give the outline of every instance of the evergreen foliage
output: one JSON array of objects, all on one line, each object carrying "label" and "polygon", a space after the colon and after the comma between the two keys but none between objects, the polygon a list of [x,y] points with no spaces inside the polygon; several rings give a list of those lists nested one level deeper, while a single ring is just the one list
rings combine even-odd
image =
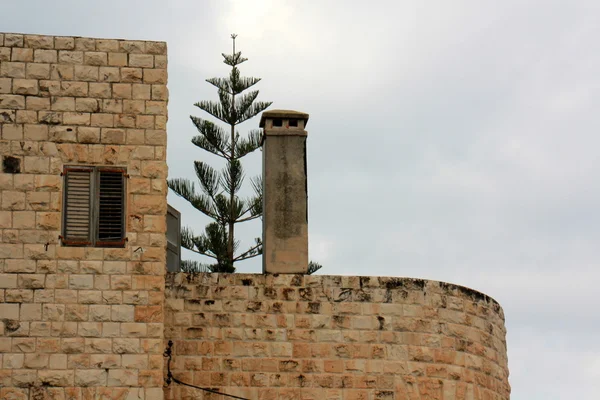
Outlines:
[{"label": "evergreen foliage", "polygon": [[259,82],[261,78],[241,77],[238,66],[248,60],[235,50],[236,35],[232,33],[233,45],[233,54],[222,54],[226,65],[232,67],[228,77],[207,79],[217,90],[219,101],[199,101],[195,106],[227,125],[226,129],[209,120],[193,116],[190,117],[199,134],[191,139],[194,145],[225,160],[225,167],[219,171],[203,161],[195,161],[194,166],[199,185],[189,180],[180,178],[168,180],[168,186],[178,195],[184,198],[195,208],[213,220],[205,228],[203,233],[197,234],[187,227],[182,228],[180,245],[194,252],[212,258],[213,262],[209,264],[192,261],[182,261],[182,270],[189,272],[235,272],[234,263],[263,254],[261,238],[255,238],[255,244],[243,252],[238,252],[239,242],[235,238],[235,224],[262,217],[262,179],[259,175],[251,180],[255,195],[249,198],[241,198],[238,194],[243,185],[245,174],[240,159],[262,146],[263,136],[262,130],[253,130],[241,137],[235,126],[259,114],[273,103],[256,101],[259,91],[255,90],[243,93]]}]

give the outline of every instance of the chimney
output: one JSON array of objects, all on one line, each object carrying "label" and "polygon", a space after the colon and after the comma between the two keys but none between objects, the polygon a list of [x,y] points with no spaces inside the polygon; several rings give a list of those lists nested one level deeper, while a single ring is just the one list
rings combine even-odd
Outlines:
[{"label": "chimney", "polygon": [[259,126],[264,129],[263,160],[263,273],[308,273],[308,225],[307,186],[306,144],[307,133],[305,129],[309,114],[288,110],[274,110],[263,112]]}]

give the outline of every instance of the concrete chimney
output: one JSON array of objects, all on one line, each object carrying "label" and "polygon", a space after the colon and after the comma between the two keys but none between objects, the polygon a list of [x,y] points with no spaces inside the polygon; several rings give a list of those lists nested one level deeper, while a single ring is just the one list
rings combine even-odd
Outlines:
[{"label": "concrete chimney", "polygon": [[288,110],[273,110],[262,113],[260,127],[264,129],[263,160],[263,273],[306,273],[308,269],[308,220],[306,146],[307,133],[305,129],[309,114]]}]

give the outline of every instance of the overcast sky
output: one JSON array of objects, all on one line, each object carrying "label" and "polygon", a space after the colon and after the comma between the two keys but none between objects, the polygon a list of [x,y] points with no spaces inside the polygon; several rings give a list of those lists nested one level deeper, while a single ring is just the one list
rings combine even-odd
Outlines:
[{"label": "overcast sky", "polygon": [[[189,142],[195,132],[188,115],[206,116],[192,104],[199,100],[216,100],[216,92],[204,79],[229,73],[219,54],[231,51],[230,33],[238,33],[238,47],[249,60],[241,66],[242,75],[262,77],[259,99],[274,101],[272,108],[293,109],[310,113],[308,143],[311,258],[322,263],[326,274],[403,276],[436,279],[472,287],[497,299],[505,310],[508,333],[510,379],[513,400],[597,400],[600,395],[600,319],[598,289],[600,282],[600,155],[600,4],[597,0],[409,1],[211,1],[192,0],[98,1],[66,0],[14,1],[0,0],[0,31],[167,41],[169,50],[169,90],[168,160],[170,177],[193,177],[192,161],[206,156]],[[183,213],[184,221],[201,230],[208,221],[171,193],[168,201]],[[258,223],[241,230],[246,244],[261,233]],[[260,172],[259,152],[246,162],[249,176]],[[240,272],[260,272],[259,259],[237,265]],[[258,128],[258,117],[240,128]]]}]

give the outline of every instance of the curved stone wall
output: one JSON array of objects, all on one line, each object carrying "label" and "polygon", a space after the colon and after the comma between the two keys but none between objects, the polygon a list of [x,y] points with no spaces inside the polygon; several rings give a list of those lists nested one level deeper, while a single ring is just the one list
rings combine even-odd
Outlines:
[{"label": "curved stone wall", "polygon": [[[167,275],[165,319],[165,339],[174,341],[173,375],[182,381],[250,399],[380,400],[397,399],[510,399],[503,310],[495,300],[471,289],[441,282],[402,278],[336,276],[225,274],[180,274]],[[172,384],[165,392],[167,399],[223,397]]]}]

